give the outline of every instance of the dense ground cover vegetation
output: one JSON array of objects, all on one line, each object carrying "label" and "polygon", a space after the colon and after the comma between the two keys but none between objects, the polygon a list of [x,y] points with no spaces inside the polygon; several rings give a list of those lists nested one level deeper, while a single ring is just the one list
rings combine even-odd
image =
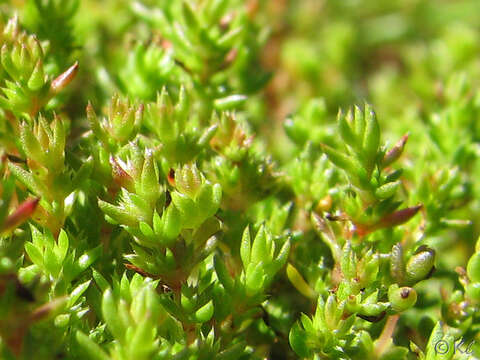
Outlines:
[{"label": "dense ground cover vegetation", "polygon": [[0,359],[87,359],[91,360],[194,359],[472,359],[480,357],[479,318],[480,292],[480,161],[480,43],[479,2],[475,0],[336,1],[332,0],[140,0],[14,0],[0,2],[0,195]]}]

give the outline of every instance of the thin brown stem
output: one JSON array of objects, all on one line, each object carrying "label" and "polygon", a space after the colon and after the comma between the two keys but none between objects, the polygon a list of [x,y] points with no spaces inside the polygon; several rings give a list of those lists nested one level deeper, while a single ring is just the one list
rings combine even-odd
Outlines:
[{"label": "thin brown stem", "polygon": [[380,336],[376,342],[376,346],[375,353],[378,358],[382,357],[381,356],[388,347],[391,341],[397,322],[399,318],[398,313],[397,315],[389,316],[386,321],[385,326]]}]

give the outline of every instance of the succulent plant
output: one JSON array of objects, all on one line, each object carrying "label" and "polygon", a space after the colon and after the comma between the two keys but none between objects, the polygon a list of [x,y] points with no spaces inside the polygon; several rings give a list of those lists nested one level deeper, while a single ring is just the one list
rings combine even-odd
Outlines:
[{"label": "succulent plant", "polygon": [[480,245],[479,234],[480,116],[478,3],[474,0],[432,2],[427,0],[319,1],[200,0],[162,1],[27,0],[1,3],[0,12],[0,359],[181,360],[312,359],[379,360],[480,358]]}]

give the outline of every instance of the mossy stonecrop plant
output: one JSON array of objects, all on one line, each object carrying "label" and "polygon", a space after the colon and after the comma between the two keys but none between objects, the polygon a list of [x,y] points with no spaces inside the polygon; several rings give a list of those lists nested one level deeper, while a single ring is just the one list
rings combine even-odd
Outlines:
[{"label": "mossy stonecrop plant", "polygon": [[[417,293],[411,286],[429,276],[434,264],[435,251],[424,245],[418,247],[414,239],[404,233],[397,244],[391,244],[399,236],[394,233],[395,227],[409,221],[422,206],[408,207],[398,210],[402,203],[398,191],[401,186],[400,177],[401,171],[392,169],[391,165],[401,157],[406,141],[406,135],[390,149],[380,147],[380,128],[375,114],[368,104],[363,109],[356,107],[345,114],[340,110],[337,122],[342,144],[336,149],[326,145],[320,145],[330,161],[337,167],[342,169],[349,184],[346,190],[347,195],[339,198],[337,193],[327,206],[337,207],[339,213],[333,216],[340,224],[335,227],[329,224],[328,218],[332,219],[332,215],[323,216],[315,211],[311,212],[311,222],[318,234],[323,237],[330,249],[334,263],[332,272],[321,282],[329,281],[333,288],[317,282],[313,290],[292,263],[287,269],[287,275],[296,288],[309,297],[316,297],[320,294],[315,314],[312,319],[303,314],[300,322],[294,325],[289,335],[290,343],[295,352],[302,357],[308,357],[317,352],[333,358],[352,357],[371,358],[378,356],[401,358],[407,356],[408,349],[393,345],[390,338],[399,314],[415,305]],[[354,336],[355,341],[348,341],[360,319],[369,322],[379,322],[385,315],[389,315],[384,332],[374,343],[369,332],[363,330]],[[390,229],[390,241],[384,239],[385,233],[378,237],[382,229]],[[330,293],[325,301],[320,293],[329,288]],[[334,210],[321,203],[320,210]]]},{"label": "mossy stonecrop plant", "polygon": [[[381,86],[391,86],[390,92],[406,94],[405,87],[415,86],[425,98],[424,114],[411,109],[405,114],[376,103],[382,110],[379,120],[369,103],[338,112],[335,123],[332,109],[353,96],[346,91],[344,75],[330,78],[325,73],[349,73],[367,61],[351,56],[360,42],[368,49],[402,39],[402,27],[382,37],[377,36],[382,5],[360,22],[362,42],[352,41],[351,20],[327,20],[321,33],[326,56],[314,61],[291,54],[301,50],[304,55],[319,45],[311,39],[297,42],[298,32],[309,31],[311,6],[308,1],[292,4],[288,17],[281,6],[254,1],[219,0],[133,3],[127,6],[87,1],[30,0],[3,26],[1,54],[1,107],[0,300],[0,358],[5,359],[298,359],[430,359],[477,355],[478,312],[480,281],[479,245],[456,269],[441,250],[449,246],[445,239],[474,238],[468,212],[478,213],[471,176],[476,173],[478,96],[463,75],[442,78],[444,67],[462,62],[452,59],[435,69],[428,68],[433,61],[403,62],[414,69],[403,79],[387,73],[369,83],[372,97],[378,100]],[[273,120],[265,130],[262,123],[280,102],[291,103],[292,96],[277,79],[260,95],[270,76],[260,65],[261,61],[277,63],[279,79],[291,85],[299,81],[295,101],[302,106],[285,121],[279,148],[272,140],[279,132]],[[437,98],[419,84],[419,79],[433,86],[438,76],[446,81]],[[291,24],[292,39],[274,24],[305,17],[304,25]],[[312,86],[333,99],[303,99]],[[398,13],[394,23],[416,26],[411,14]],[[347,14],[352,8],[326,1],[325,9]],[[329,81],[313,86],[304,74],[320,74]],[[386,122],[403,116],[410,132]],[[281,58],[269,58],[276,46],[285,46]],[[266,46],[269,22],[273,25],[272,41]],[[118,22],[110,22],[104,14],[115,14]],[[87,69],[83,74],[74,57]],[[458,34],[471,40],[467,30]],[[448,132],[462,134],[451,139]]]}]

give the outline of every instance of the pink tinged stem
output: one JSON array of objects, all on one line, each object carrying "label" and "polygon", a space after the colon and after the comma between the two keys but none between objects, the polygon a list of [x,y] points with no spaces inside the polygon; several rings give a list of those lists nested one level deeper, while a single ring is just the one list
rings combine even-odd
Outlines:
[{"label": "pink tinged stem", "polygon": [[29,219],[36,209],[40,199],[38,198],[34,198],[32,199],[28,199],[18,206],[18,207],[12,214],[8,216],[3,225],[3,230],[1,231],[6,231],[11,230],[17,227]]},{"label": "pink tinged stem", "polygon": [[392,213],[385,216],[381,219],[375,224],[371,225],[359,224],[355,224],[356,228],[356,232],[358,236],[362,237],[374,231],[379,229],[397,226],[403,224],[412,218],[424,206],[421,204],[415,206],[396,211]]},{"label": "pink tinged stem", "polygon": [[52,81],[50,89],[50,94],[51,92],[52,96],[57,94],[67,86],[75,77],[78,71],[79,66],[78,61]]},{"label": "pink tinged stem", "polygon": [[109,160],[112,167],[112,176],[116,184],[117,184],[121,187],[125,188],[130,191],[134,188],[134,181],[132,177],[126,172],[113,156],[111,156]]}]

